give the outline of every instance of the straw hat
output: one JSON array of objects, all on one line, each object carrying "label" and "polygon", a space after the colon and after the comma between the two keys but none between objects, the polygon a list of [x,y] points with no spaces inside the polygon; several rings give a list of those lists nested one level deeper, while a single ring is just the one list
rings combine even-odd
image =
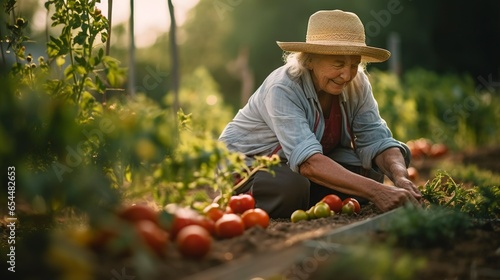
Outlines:
[{"label": "straw hat", "polygon": [[283,42],[277,41],[278,46],[285,51],[292,52],[301,52],[332,55],[361,55],[363,61],[368,62],[382,62],[387,60],[390,56],[390,52],[384,49],[367,46],[365,42],[365,37],[364,26],[356,14],[339,10],[332,10],[330,11],[319,11],[313,14],[309,19],[306,37],[306,42]]}]

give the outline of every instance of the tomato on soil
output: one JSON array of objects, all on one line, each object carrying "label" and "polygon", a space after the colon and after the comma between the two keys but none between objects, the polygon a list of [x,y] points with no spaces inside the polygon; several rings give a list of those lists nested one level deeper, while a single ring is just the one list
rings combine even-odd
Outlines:
[{"label": "tomato on soil", "polygon": [[215,222],[209,218],[204,216],[200,216],[195,220],[195,224],[201,226],[211,234],[215,234]]},{"label": "tomato on soil", "polygon": [[133,204],[133,205],[125,207],[118,211],[118,216],[125,220],[135,223],[136,222],[144,220],[148,220],[151,221],[156,224],[158,223],[158,216],[156,212],[150,207],[145,205],[139,204]]},{"label": "tomato on soil", "polygon": [[354,212],[357,214],[359,214],[361,209],[361,207],[358,201],[354,198],[346,198],[345,200],[344,198],[343,204],[344,206],[347,202],[351,201],[354,205]]},{"label": "tomato on soil", "polygon": [[262,227],[263,228],[267,228],[269,225],[269,221],[270,219],[268,213],[263,210],[259,208],[254,208],[256,209],[250,209],[244,212],[241,217],[244,223],[246,229],[258,225]]},{"label": "tomato on soil", "polygon": [[147,246],[159,256],[164,256],[166,252],[166,246],[168,243],[169,238],[168,233],[160,228],[154,223],[150,221],[146,220],[142,220],[134,224],[138,233],[142,238]]},{"label": "tomato on soil", "polygon": [[201,225],[202,221],[200,220],[200,216],[195,210],[188,208],[177,208],[173,214],[174,216],[173,220],[168,230],[172,239],[175,239],[180,230],[185,227],[191,225]]},{"label": "tomato on soil", "polygon": [[206,207],[203,211],[206,216],[210,219],[215,222],[216,221],[223,216],[224,212],[217,203],[212,203],[212,204]]},{"label": "tomato on soil", "polygon": [[309,215],[303,210],[295,210],[291,215],[291,222],[294,223],[298,222],[302,220],[307,220],[309,219]]},{"label": "tomato on soil", "polygon": [[176,240],[176,244],[179,251],[183,256],[198,259],[204,257],[209,251],[211,247],[212,243],[212,238],[209,232],[204,228],[198,225],[191,225],[185,227],[179,232]]},{"label": "tomato on soil", "polygon": [[339,196],[332,194],[328,194],[330,195],[326,195],[321,201],[322,202],[324,202],[329,205],[330,209],[336,213],[340,213],[343,205],[343,203]]},{"label": "tomato on soil", "polygon": [[316,218],[322,218],[329,217],[331,216],[331,212],[330,208],[327,203],[322,202],[318,202],[314,207],[314,214]]},{"label": "tomato on soil", "polygon": [[308,219],[310,220],[315,219],[317,218],[314,213],[315,206],[311,206],[311,208],[306,211],[307,216],[308,214]]},{"label": "tomato on soil", "polygon": [[235,195],[230,198],[228,205],[232,210],[233,212],[237,214],[241,214],[247,210],[252,209],[255,207],[255,201],[253,197],[249,194],[241,194],[239,195]]},{"label": "tomato on soil", "polygon": [[351,201],[349,201],[343,205],[342,210],[342,214],[353,215],[355,211],[355,206],[353,202]]},{"label": "tomato on soil", "polygon": [[217,236],[223,238],[231,238],[243,234],[245,227],[243,221],[240,216],[230,213],[228,214],[224,214],[215,224],[215,231]]}]

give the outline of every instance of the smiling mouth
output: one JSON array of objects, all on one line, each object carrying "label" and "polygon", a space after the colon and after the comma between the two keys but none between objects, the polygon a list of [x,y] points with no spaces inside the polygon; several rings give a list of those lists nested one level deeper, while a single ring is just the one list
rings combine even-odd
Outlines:
[{"label": "smiling mouth", "polygon": [[331,80],[332,82],[339,86],[343,87],[345,84],[346,83],[340,83],[340,84],[336,82],[333,80]]}]

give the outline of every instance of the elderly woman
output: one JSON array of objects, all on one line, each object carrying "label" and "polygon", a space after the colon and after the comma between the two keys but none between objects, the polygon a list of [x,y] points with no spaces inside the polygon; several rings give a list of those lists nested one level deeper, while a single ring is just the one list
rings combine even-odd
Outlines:
[{"label": "elderly woman", "polygon": [[[274,218],[289,217],[294,210],[307,209],[327,194],[333,193],[343,198],[349,196],[372,202],[384,212],[410,202],[417,204],[421,196],[419,190],[408,178],[407,168],[410,157],[409,149],[402,143],[394,139],[384,120],[380,117],[370,84],[363,67],[366,62],[384,62],[391,54],[386,50],[365,45],[364,26],[355,14],[338,10],[317,12],[310,17],[307,31],[306,42],[277,42],[280,48],[288,53],[285,65],[273,71],[251,97],[248,102],[225,128],[220,137],[230,150],[241,152],[249,156],[278,154],[282,160],[281,166],[274,168],[274,175],[264,171],[257,172],[237,192],[251,192],[256,200],[256,206],[265,210]],[[383,185],[384,174],[393,182],[395,186]]]}]

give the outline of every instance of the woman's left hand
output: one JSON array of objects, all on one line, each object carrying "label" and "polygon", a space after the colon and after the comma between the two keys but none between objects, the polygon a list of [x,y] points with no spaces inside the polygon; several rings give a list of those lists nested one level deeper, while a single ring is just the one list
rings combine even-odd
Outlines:
[{"label": "woman's left hand", "polygon": [[399,178],[394,180],[394,183],[396,187],[405,189],[409,191],[413,196],[416,200],[420,201],[422,199],[422,195],[419,189],[414,184],[412,181],[405,177],[401,177]]}]

